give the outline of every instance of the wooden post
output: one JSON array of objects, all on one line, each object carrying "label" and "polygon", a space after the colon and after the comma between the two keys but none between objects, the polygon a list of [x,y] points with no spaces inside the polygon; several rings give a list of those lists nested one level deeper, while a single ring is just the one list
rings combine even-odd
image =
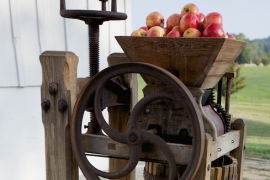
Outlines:
[{"label": "wooden post", "polygon": [[202,160],[198,170],[194,178],[194,179],[199,180],[210,180],[211,174],[212,173],[211,171],[212,149],[213,138],[208,134],[206,132],[205,145],[205,146]]},{"label": "wooden post", "polygon": [[70,141],[70,123],[72,111],[76,100],[76,87],[77,71],[78,57],[74,54],[70,52],[66,52],[46,51],[40,55],[40,60],[42,67],[42,83],[41,87],[42,111],[42,121],[44,125],[45,135],[45,144],[46,166],[46,180],[78,180],[78,167],[72,152]]},{"label": "wooden post", "polygon": [[245,155],[245,151],[246,135],[247,126],[245,121],[242,119],[237,119],[232,123],[231,128],[232,126],[232,130],[240,130],[239,147],[230,152],[230,155],[235,158],[237,159],[238,167],[237,165],[238,180],[242,180],[243,178],[244,159]]},{"label": "wooden post", "polygon": [[[125,82],[131,89],[131,105],[125,105],[109,107],[108,109],[109,115],[109,122],[110,126],[116,129],[121,132],[125,131],[126,130],[126,126],[130,115],[130,112],[134,105],[137,103],[138,99],[138,86],[137,81],[136,74],[131,74],[133,75],[125,75],[124,78]],[[110,66],[125,62],[129,62],[125,54],[121,53],[113,53],[115,54],[111,54],[108,58],[108,62],[109,66]],[[109,171],[111,172],[118,171],[123,168],[126,164],[128,160],[113,159],[109,159]],[[122,178],[117,179],[119,180],[135,180],[135,176],[136,172],[135,170],[128,175]]]}]

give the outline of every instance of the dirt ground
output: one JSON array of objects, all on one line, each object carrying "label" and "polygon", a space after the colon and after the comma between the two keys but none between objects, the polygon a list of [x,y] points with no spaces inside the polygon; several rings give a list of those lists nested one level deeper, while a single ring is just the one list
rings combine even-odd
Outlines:
[{"label": "dirt ground", "polygon": [[[246,157],[244,163],[244,169],[243,176],[243,180],[270,180],[270,160],[258,159],[259,158]],[[143,180],[143,170],[144,164],[145,163],[141,162],[137,165],[136,172],[136,179],[139,180]],[[86,179],[82,176],[81,175],[80,180],[84,180]],[[102,178],[102,180],[106,180],[104,179]]]},{"label": "dirt ground", "polygon": [[246,157],[244,163],[244,167],[243,180],[270,180],[270,160],[265,160],[256,158]]}]

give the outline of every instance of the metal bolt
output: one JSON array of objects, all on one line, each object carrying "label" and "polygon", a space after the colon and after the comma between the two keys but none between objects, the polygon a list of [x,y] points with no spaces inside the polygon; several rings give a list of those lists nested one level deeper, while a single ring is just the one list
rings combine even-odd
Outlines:
[{"label": "metal bolt", "polygon": [[152,111],[150,109],[146,109],[145,111],[146,113],[150,113]]},{"label": "metal bolt", "polygon": [[131,132],[129,135],[129,140],[131,144],[137,144],[140,140],[140,134],[137,132]]},{"label": "metal bolt", "polygon": [[48,100],[43,100],[41,103],[41,105],[43,109],[43,110],[47,111],[50,107],[50,101]]},{"label": "metal bolt", "polygon": [[68,106],[66,101],[64,100],[60,100],[58,103],[58,109],[63,112],[66,111]]},{"label": "metal bolt", "polygon": [[49,90],[50,94],[57,94],[58,92],[58,84],[54,82],[53,82],[49,84]]},{"label": "metal bolt", "polygon": [[209,172],[210,168],[210,164],[208,164],[207,169]]}]

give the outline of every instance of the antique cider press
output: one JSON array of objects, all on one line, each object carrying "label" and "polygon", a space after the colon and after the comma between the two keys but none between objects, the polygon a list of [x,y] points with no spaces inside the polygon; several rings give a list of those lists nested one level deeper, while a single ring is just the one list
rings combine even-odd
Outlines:
[{"label": "antique cider press", "polygon": [[[231,118],[214,100],[212,90],[224,75],[230,66],[245,46],[245,42],[221,38],[192,38],[138,37],[118,36],[116,39],[126,54],[114,54],[108,58],[116,62],[120,59],[125,59],[125,62],[117,63],[99,72],[99,27],[104,21],[117,20],[126,20],[127,14],[117,12],[116,0],[111,0],[111,11],[106,10],[107,0],[101,0],[101,11],[91,10],[66,10],[65,1],[61,0],[60,13],[64,18],[72,18],[84,21],[89,26],[89,57],[90,79],[80,92],[73,110],[71,126],[71,143],[74,155],[78,164],[86,178],[95,180],[100,178],[117,179],[125,176],[132,172],[139,161],[145,161],[144,179],[170,180],[179,179],[183,180],[190,179],[207,179],[214,164],[220,157],[224,166],[224,155],[240,146],[241,138],[240,131],[231,131]],[[126,163],[122,169],[112,172],[104,172],[93,166],[87,159],[87,154],[111,158],[125,159]],[[102,113],[105,108],[118,106],[129,106],[127,119],[121,119],[121,113],[115,120],[125,128],[121,131],[111,126],[114,119],[110,118],[110,123],[107,123]],[[137,91],[129,87],[126,77],[132,74],[140,74],[147,84],[143,89],[144,97],[134,105],[134,97],[137,97]],[[91,118],[87,133],[83,134],[81,130],[84,111],[91,112]],[[229,148],[223,148],[227,144],[234,144]],[[209,145],[209,137],[213,139]],[[236,174],[231,179],[238,178]]]}]

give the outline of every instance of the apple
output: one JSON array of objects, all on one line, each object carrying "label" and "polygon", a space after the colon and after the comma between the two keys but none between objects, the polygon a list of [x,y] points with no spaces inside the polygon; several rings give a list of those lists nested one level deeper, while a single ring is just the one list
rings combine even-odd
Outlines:
[{"label": "apple", "polygon": [[225,33],[222,26],[221,25],[217,23],[213,23],[213,24],[208,25],[203,32],[202,36],[205,37],[216,37],[225,38]]},{"label": "apple", "polygon": [[172,30],[165,36],[168,37],[180,37],[181,36],[179,31],[175,29],[176,30]]},{"label": "apple", "polygon": [[131,34],[131,36],[146,36],[147,32],[143,29],[136,29],[138,30],[134,30]]},{"label": "apple", "polygon": [[180,33],[180,25],[176,25],[178,26],[175,26],[171,29],[174,30],[178,30]]},{"label": "apple", "polygon": [[147,33],[147,36],[152,37],[161,37],[165,36],[165,31],[163,27],[157,26],[153,26],[155,27],[150,28]]},{"label": "apple", "polygon": [[201,35],[201,33],[198,29],[194,28],[189,28],[186,30],[185,31],[183,34],[183,37],[191,38],[194,37],[200,37]]},{"label": "apple", "polygon": [[189,3],[185,5],[182,9],[180,15],[181,13],[181,17],[187,14],[192,14],[199,15],[199,11],[198,7],[194,4],[193,3]]},{"label": "apple", "polygon": [[223,25],[223,21],[222,16],[220,13],[216,12],[212,12],[208,14],[204,17],[203,26],[205,29],[209,24],[216,23],[221,25],[221,26]]},{"label": "apple", "polygon": [[199,13],[199,15],[197,15],[199,19],[199,22],[202,23],[205,17],[206,16],[202,13]]},{"label": "apple", "polygon": [[151,12],[151,13],[147,15],[146,20],[146,25],[148,28],[149,29],[155,26],[158,26],[163,27],[164,25],[164,17],[160,12],[154,11],[156,12]]},{"label": "apple", "polygon": [[175,26],[179,25],[181,17],[180,14],[179,14],[176,13],[172,14],[167,18],[166,23],[166,27],[170,30]]},{"label": "apple", "polygon": [[166,27],[164,28],[165,34],[166,35],[171,31]]},{"label": "apple", "polygon": [[231,35],[233,34],[226,33],[225,38],[227,38],[231,39],[236,40],[235,36]]},{"label": "apple", "polygon": [[180,32],[183,33],[186,29],[191,28],[197,28],[199,23],[199,19],[198,19],[197,15],[193,14],[189,14],[185,15],[181,18],[180,23]]},{"label": "apple", "polygon": [[149,30],[147,26],[143,26],[138,29],[143,29],[147,32]]}]

